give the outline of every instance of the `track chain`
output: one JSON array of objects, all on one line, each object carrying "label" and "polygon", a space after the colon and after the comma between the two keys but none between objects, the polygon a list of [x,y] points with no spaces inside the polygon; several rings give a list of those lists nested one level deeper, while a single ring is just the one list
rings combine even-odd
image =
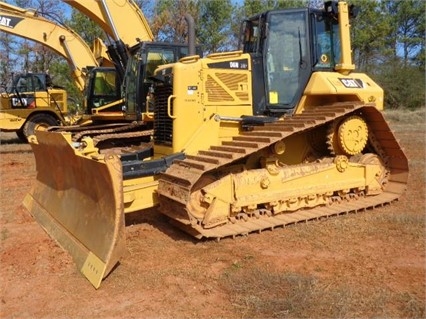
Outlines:
[{"label": "track chain", "polygon": [[[408,177],[408,162],[403,152],[380,112],[372,105],[352,103],[340,103],[325,106],[286,118],[282,121],[252,127],[251,131],[243,132],[228,142],[224,142],[219,146],[211,146],[208,150],[199,151],[197,155],[189,156],[184,160],[176,161],[159,179],[158,192],[160,196],[160,211],[174,219],[181,228],[196,237],[220,238],[246,234],[285,225],[374,208],[397,200],[405,190]],[[364,197],[353,196],[340,199],[329,205],[303,209],[293,212],[274,215],[266,210],[259,210],[247,217],[229,220],[227,224],[207,229],[200,224],[189,219],[186,205],[197,182],[207,173],[231,164],[292,135],[331,123],[336,119],[355,114],[360,115],[365,119],[374,139],[371,144],[377,154],[383,159],[389,172],[388,180],[384,191],[380,195]]]},{"label": "track chain", "polygon": [[[133,122],[129,124],[127,123],[117,127],[107,127],[109,126],[98,128],[89,128],[86,130],[77,133],[73,135],[73,141],[77,141],[81,140],[84,136],[92,136],[94,140],[94,143],[99,143],[100,141],[115,138],[121,138],[117,134],[134,130],[142,127],[146,125],[145,123],[141,122]],[[152,130],[150,133],[146,135],[152,134]],[[139,136],[138,134],[134,136]]]}]

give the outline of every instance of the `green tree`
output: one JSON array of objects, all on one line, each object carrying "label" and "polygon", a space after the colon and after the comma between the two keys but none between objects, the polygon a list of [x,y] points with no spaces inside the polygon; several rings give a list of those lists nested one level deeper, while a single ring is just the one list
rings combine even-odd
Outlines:
[{"label": "green tree", "polygon": [[294,8],[299,8],[308,6],[311,2],[308,0],[244,0],[242,7],[245,16],[248,17],[269,10],[277,9]]},{"label": "green tree", "polygon": [[392,17],[391,21],[392,31],[390,40],[393,48],[394,56],[401,56],[405,66],[416,60],[422,49],[424,50],[425,20],[425,5],[423,1],[417,0],[390,0],[384,3],[385,5],[390,17]]},{"label": "green tree", "polygon": [[198,13],[196,0],[158,0],[153,10],[153,15],[151,18],[151,28],[156,40],[161,41],[183,43],[187,42],[187,25],[184,18],[185,14],[189,14],[194,18],[196,26],[198,26]]},{"label": "green tree", "polygon": [[425,78],[424,61],[421,57],[424,52],[424,4],[419,0],[411,0],[407,1],[395,0],[381,1],[359,0],[353,2],[361,8],[359,16],[352,23],[352,40],[354,56],[354,60],[359,70],[368,73],[385,91],[385,108],[415,108],[424,106],[425,94],[424,96]]},{"label": "green tree", "polygon": [[358,16],[351,21],[352,48],[353,52],[354,62],[359,70],[372,74],[378,72],[377,66],[387,60],[389,53],[389,42],[388,35],[393,31],[390,24],[391,16],[383,14],[383,4],[377,1],[365,0],[356,0],[352,2],[360,9]]},{"label": "green tree", "polygon": [[198,3],[198,21],[197,36],[199,41],[203,46],[204,50],[207,52],[214,52],[228,50],[232,46],[232,42],[230,41],[232,33],[231,22],[233,6],[230,0],[200,0]]},{"label": "green tree", "polygon": [[64,23],[73,30],[80,35],[80,36],[88,45],[92,45],[95,39],[99,38],[106,42],[107,42],[107,36],[99,26],[93,21],[78,11],[72,8],[70,19],[65,19]]}]

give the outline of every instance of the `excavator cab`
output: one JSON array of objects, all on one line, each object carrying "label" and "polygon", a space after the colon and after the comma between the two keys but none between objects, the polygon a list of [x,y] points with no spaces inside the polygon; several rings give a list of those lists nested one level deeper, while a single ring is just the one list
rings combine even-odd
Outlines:
[{"label": "excavator cab", "polygon": [[[85,113],[89,115],[100,114],[108,112],[123,112],[124,120],[139,120],[152,121],[149,114],[153,112],[152,99],[150,103],[150,92],[153,81],[151,78],[158,66],[177,62],[180,59],[188,55],[189,51],[188,45],[154,42],[142,42],[129,49],[129,56],[125,72],[124,80],[122,81],[119,73],[116,68],[102,67],[92,68],[89,72],[85,87],[85,101],[84,105]],[[196,50],[201,56],[201,50],[199,46]],[[91,118],[100,120],[102,117]]]},{"label": "excavator cab", "polygon": [[14,79],[12,87],[7,90],[10,94],[9,99],[11,108],[26,108],[30,105],[36,106],[35,105],[34,90],[30,88],[31,86],[31,78],[29,78],[25,75],[19,75]]},{"label": "excavator cab", "polygon": [[26,74],[21,74],[14,78],[14,88],[19,92],[31,92],[43,90],[46,90],[47,86],[46,85],[46,75],[44,74],[35,74],[30,73]]},{"label": "excavator cab", "polygon": [[6,91],[10,94],[10,102],[12,108],[33,108],[37,107],[36,92],[42,91],[42,92],[46,91],[45,76],[44,74],[39,74],[27,73],[25,74],[19,74],[14,77],[11,88],[10,86]]},{"label": "excavator cab", "polygon": [[[126,104],[125,111],[127,117],[136,118],[141,118],[141,114],[148,114],[153,112],[153,105],[152,101],[151,88],[154,82],[154,71],[161,65],[166,65],[177,62],[180,59],[189,55],[189,47],[185,44],[170,43],[150,42],[144,42],[134,48],[127,65],[122,91],[124,92]],[[196,48],[197,53],[201,55],[201,47]]]},{"label": "excavator cab", "polygon": [[66,101],[66,93],[64,96],[63,92],[65,92],[62,88],[53,86],[49,75],[44,73],[22,73],[14,76],[10,86],[6,87],[6,92],[2,94],[2,108],[23,109],[31,109],[51,106],[55,107],[59,106],[62,110],[66,110],[66,106],[61,102]]}]

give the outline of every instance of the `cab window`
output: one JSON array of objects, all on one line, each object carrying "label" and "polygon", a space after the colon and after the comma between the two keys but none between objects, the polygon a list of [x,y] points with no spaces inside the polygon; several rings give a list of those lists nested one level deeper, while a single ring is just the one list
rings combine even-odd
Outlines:
[{"label": "cab window", "polygon": [[279,12],[270,16],[269,31],[266,48],[266,73],[269,104],[278,106],[293,105],[299,90],[299,82],[301,69],[305,64],[308,53],[307,42],[307,25],[305,12]]},{"label": "cab window", "polygon": [[115,96],[116,94],[116,89],[115,85],[116,81],[116,73],[114,72],[97,72],[94,84],[94,96]]}]

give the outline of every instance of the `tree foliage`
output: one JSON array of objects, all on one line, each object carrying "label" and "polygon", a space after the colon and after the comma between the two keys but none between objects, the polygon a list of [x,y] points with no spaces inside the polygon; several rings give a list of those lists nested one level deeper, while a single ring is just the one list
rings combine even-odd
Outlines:
[{"label": "tree foliage", "polygon": [[100,27],[94,22],[78,11],[73,8],[71,12],[71,17],[65,21],[65,24],[73,30],[80,35],[80,36],[87,44],[92,45],[95,39],[99,38],[103,40],[103,41],[107,43],[106,35]]},{"label": "tree foliage", "polygon": [[151,24],[151,28],[155,38],[159,41],[183,43],[187,42],[187,38],[188,32],[186,22],[184,18],[185,14],[189,14],[194,18],[196,25],[198,21],[196,20],[198,12],[195,0],[158,0],[153,10],[153,16],[149,18]]},{"label": "tree foliage", "polygon": [[424,106],[425,100],[424,38],[425,30],[425,7],[423,2],[419,0],[389,0],[385,1],[355,0],[352,2],[361,8],[360,14],[352,23],[352,44],[355,64],[359,70],[372,76],[385,91],[385,106],[389,108],[415,108]]},{"label": "tree foliage", "polygon": [[[356,4],[361,9],[358,17],[351,22],[353,57],[358,71],[368,73],[385,91],[385,106],[393,108],[415,108],[425,106],[425,6],[423,0],[348,0],[349,4]],[[322,7],[322,0],[219,0],[134,0],[144,13],[149,22],[156,41],[161,41],[187,43],[188,30],[184,15],[188,13],[195,19],[197,44],[201,45],[205,55],[212,52],[237,50],[241,22],[246,18],[267,10],[294,7]],[[70,71],[65,61],[39,44],[21,40],[16,37],[0,33],[0,83],[10,78],[12,72],[25,71],[40,72],[47,71],[66,88],[71,94],[76,95],[77,91],[69,76]],[[60,1],[54,0],[7,0],[5,1],[26,8],[35,8],[42,15],[54,21],[68,25],[78,33],[90,45],[98,37],[108,42],[102,30],[86,17]]]},{"label": "tree foliage", "polygon": [[198,41],[203,47],[205,51],[210,52],[224,51],[232,45],[231,38],[232,40],[231,18],[231,14],[233,10],[233,6],[230,0],[205,0],[203,1],[199,1],[197,5],[198,17],[198,23],[195,25],[199,26],[196,33]]}]

